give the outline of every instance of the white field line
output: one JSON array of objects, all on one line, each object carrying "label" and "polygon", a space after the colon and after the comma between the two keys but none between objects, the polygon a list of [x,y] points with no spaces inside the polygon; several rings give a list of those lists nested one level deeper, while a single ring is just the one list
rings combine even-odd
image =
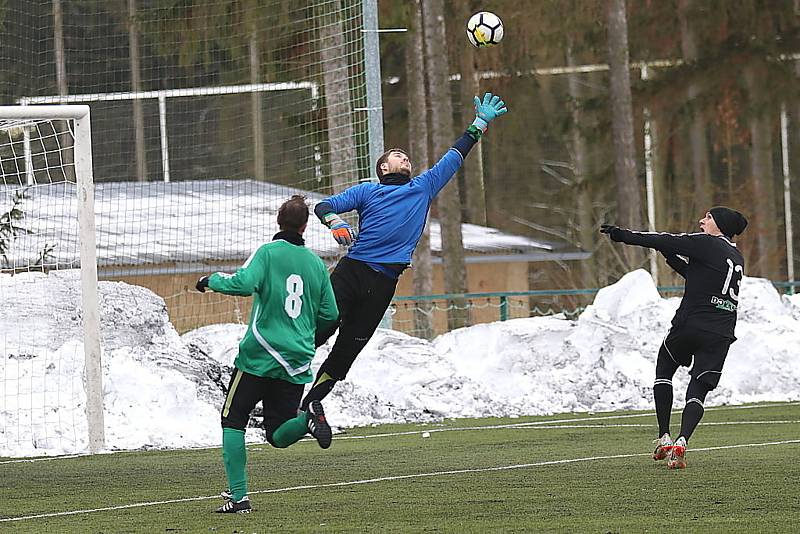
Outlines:
[{"label": "white field line", "polygon": [[[416,435],[423,432],[436,433],[440,432],[486,430],[534,427],[543,427],[560,428],[551,425],[591,421],[597,421],[632,418],[649,417],[655,417],[653,412],[645,413],[612,415],[606,416],[593,416],[578,418],[568,418],[545,420],[530,422],[464,427],[428,428],[423,426],[418,430],[365,435],[353,435],[353,436],[334,434],[335,440],[347,440],[368,439],[409,435]],[[765,404],[720,406],[706,408],[704,412],[768,408],[800,405],[800,402],[786,402]],[[95,456],[89,453],[16,459],[0,461],[0,465],[15,463],[32,463],[36,462],[78,458]],[[219,449],[220,447],[204,447],[190,447],[155,449],[158,451]],[[143,452],[140,450],[122,450],[118,451],[106,451],[98,454],[121,454]],[[316,443],[313,438],[303,438],[300,442]],[[263,443],[248,443],[248,447],[261,447]],[[731,422],[729,423],[714,423],[717,424],[746,424],[742,422]],[[680,414],[682,410],[673,410],[672,414]],[[608,425],[596,425],[597,427],[612,426]],[[700,423],[707,426],[713,423]],[[772,421],[764,421],[765,424]]]},{"label": "white field line", "polygon": [[[525,423],[501,425],[491,425],[467,427],[455,427],[435,429],[425,429],[392,433],[386,433],[370,435],[350,436],[335,436],[335,441],[346,440],[355,440],[412,435],[417,435],[425,432],[430,433],[437,433],[457,431],[469,431],[499,429],[531,429],[529,430],[580,428],[595,428],[599,429],[608,428],[634,427],[653,428],[656,424],[607,424],[585,425],[555,424],[539,422]],[[728,425],[732,426],[750,424],[800,424],[800,420],[762,420],[759,421],[700,422],[700,426],[715,426]],[[598,419],[574,419],[574,421],[596,420]],[[314,441],[311,437],[302,441]],[[653,413],[646,416],[653,417]]]},{"label": "white field line", "polygon": [[[495,472],[558,465],[604,460],[630,458],[646,456],[650,457],[652,453],[643,453],[621,454],[545,461],[530,463],[491,467],[451,470],[390,476],[348,481],[305,485],[252,491],[248,492],[249,495],[259,494],[282,493],[293,491],[342,487],[394,481],[473,473]],[[0,518],[0,522],[13,522],[44,518],[58,517],[137,508],[215,499],[219,499],[219,495],[213,495],[137,503],[107,507],[59,512],[4,518]],[[692,453],[721,450],[773,446],[777,445],[800,444],[800,439],[779,441],[730,445],[692,449]]]}]

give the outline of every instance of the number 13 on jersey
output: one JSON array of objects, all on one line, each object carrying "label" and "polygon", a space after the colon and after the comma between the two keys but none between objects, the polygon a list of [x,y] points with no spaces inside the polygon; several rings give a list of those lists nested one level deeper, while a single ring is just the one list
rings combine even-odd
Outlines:
[{"label": "number 13 on jersey", "polygon": [[[725,281],[721,292],[723,296],[730,296],[733,300],[738,301],[738,293],[742,276],[743,269],[741,265],[736,264],[729,258],[725,258],[728,265],[728,269]],[[731,287],[732,283],[736,287]],[[734,277],[734,272],[737,275]]]}]

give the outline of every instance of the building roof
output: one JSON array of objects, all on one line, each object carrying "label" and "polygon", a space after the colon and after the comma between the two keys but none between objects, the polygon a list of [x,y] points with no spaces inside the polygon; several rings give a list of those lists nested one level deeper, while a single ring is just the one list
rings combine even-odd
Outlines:
[{"label": "building roof", "polygon": [[[166,182],[120,182],[95,184],[95,201],[98,265],[102,267],[115,266],[138,266],[158,264],[230,263],[243,261],[260,244],[268,241],[278,231],[276,217],[278,207],[293,194],[304,194],[312,205],[323,199],[324,195],[268,182],[221,180]],[[71,183],[28,187],[20,206],[25,216],[17,223],[28,232],[19,233],[7,253],[8,261],[19,267],[40,255],[45,248],[53,247],[48,257],[57,261],[60,266],[77,265],[79,260],[76,189]],[[589,255],[564,243],[544,241],[505,233],[493,228],[464,224],[462,228],[464,245],[470,261],[536,261],[585,258]],[[329,231],[313,219],[313,214],[305,235],[307,245],[324,259],[336,259],[344,252],[330,236]],[[441,253],[441,234],[438,221],[431,221],[431,246],[435,257]],[[20,187],[6,186],[3,191],[0,213],[10,208],[12,196]]]}]

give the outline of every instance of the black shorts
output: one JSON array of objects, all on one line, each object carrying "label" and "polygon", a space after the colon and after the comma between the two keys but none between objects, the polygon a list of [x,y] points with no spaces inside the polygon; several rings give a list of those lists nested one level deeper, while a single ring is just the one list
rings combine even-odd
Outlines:
[{"label": "black shorts", "polygon": [[[370,340],[380,323],[394,295],[398,280],[376,271],[364,262],[344,257],[339,262],[330,277],[340,315],[339,332],[336,340],[320,371],[327,373],[336,380],[344,380],[356,358]],[[324,332],[317,332],[316,347],[322,344],[335,332],[335,326]]]},{"label": "black shorts", "polygon": [[694,328],[683,325],[679,327],[672,327],[666,337],[659,353],[659,358],[669,358],[678,366],[691,366],[690,375],[694,378],[707,384],[713,389],[718,384],[726,357],[732,340],[723,335]]},{"label": "black shorts", "polygon": [[256,376],[235,368],[232,374],[224,404],[221,413],[222,427],[245,430],[251,413],[258,402],[262,402],[264,420],[263,425],[267,434],[267,439],[271,440],[272,433],[284,422],[297,416],[299,405],[304,389],[304,384],[294,384],[283,380]]}]

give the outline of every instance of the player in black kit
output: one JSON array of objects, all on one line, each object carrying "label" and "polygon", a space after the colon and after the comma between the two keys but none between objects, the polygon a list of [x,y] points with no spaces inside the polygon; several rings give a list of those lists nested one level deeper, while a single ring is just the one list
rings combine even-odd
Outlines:
[{"label": "player in black kit", "polygon": [[[713,207],[699,222],[701,232],[688,234],[637,232],[610,225],[602,225],[600,231],[608,235],[613,241],[655,249],[664,255],[669,265],[685,279],[685,291],[680,305],[672,321],[672,327],[663,342],[658,353],[653,391],[660,437],[653,442],[657,445],[653,456],[655,460],[667,459],[667,468],[680,469],[686,466],[686,444],[703,416],[705,396],[717,386],[730,344],[736,339],[734,335],[739,287],[743,275],[744,263],[743,257],[732,240],[735,235],[741,234],[747,225],[747,220],[741,213],[726,207]],[[691,366],[691,378],[687,389],[679,436],[674,442],[668,433],[673,397],[672,379],[679,366]]]}]

